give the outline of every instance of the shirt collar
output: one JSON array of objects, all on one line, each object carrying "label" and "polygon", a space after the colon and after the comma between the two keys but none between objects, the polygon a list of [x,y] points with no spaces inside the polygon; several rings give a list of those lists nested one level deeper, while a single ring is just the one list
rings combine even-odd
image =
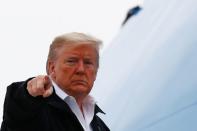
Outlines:
[{"label": "shirt collar", "polygon": [[[90,95],[88,95],[84,100],[84,102],[83,103],[87,105],[92,104],[90,105],[95,105],[95,114],[99,113],[99,112],[104,114],[106,113],[102,111],[96,103],[97,103],[94,98],[95,97],[93,97]],[[63,100],[64,100],[69,97],[75,98],[71,96],[70,96],[61,89],[55,82],[51,79],[53,87],[54,87],[55,91],[55,92],[57,95],[58,96]]]},{"label": "shirt collar", "polygon": [[51,82],[52,80],[52,84],[55,90],[55,92],[63,101],[66,97],[70,96],[66,93],[60,88],[59,87],[52,79]]}]

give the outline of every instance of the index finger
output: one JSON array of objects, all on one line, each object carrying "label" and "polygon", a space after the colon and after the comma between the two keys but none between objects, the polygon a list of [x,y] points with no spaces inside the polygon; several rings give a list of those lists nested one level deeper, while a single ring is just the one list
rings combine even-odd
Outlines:
[{"label": "index finger", "polygon": [[43,87],[48,88],[51,86],[51,81],[49,77],[50,76],[45,75],[47,76],[44,76],[44,84],[45,86]]}]

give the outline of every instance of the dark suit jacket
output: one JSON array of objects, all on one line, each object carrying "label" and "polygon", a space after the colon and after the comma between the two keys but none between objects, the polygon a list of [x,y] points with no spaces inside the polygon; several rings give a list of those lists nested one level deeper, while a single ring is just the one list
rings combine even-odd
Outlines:
[{"label": "dark suit jacket", "polygon": [[[38,97],[33,97],[29,95],[26,89],[28,79],[27,81],[19,82],[14,83],[9,86],[8,86],[4,104],[3,120],[0,131],[83,131],[83,129],[80,123],[77,118],[70,109],[66,103],[55,94],[55,92],[50,96],[46,98]],[[95,108],[95,113],[93,120],[91,123],[92,126],[94,131],[109,131],[108,127],[104,124],[104,122],[95,114],[102,111],[96,104]]]}]

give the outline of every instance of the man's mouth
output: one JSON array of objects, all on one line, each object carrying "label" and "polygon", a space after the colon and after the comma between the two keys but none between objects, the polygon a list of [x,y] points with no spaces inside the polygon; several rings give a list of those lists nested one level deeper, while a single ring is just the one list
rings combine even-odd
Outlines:
[{"label": "man's mouth", "polygon": [[71,82],[74,84],[85,85],[87,85],[87,82],[83,80],[75,80]]}]

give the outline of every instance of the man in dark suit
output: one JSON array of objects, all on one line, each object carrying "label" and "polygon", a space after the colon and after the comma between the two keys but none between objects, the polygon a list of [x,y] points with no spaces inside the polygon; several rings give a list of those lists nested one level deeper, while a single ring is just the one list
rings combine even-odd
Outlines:
[{"label": "man in dark suit", "polygon": [[109,131],[109,128],[104,123],[96,114],[99,113],[104,113],[96,104],[94,98],[89,95],[94,83],[99,65],[99,48],[101,41],[91,36],[80,33],[69,33],[56,37],[50,46],[47,62],[47,75],[40,75],[34,78],[30,78],[26,81],[16,82],[8,86],[4,104],[4,108],[3,121],[1,127],[1,131]]}]

